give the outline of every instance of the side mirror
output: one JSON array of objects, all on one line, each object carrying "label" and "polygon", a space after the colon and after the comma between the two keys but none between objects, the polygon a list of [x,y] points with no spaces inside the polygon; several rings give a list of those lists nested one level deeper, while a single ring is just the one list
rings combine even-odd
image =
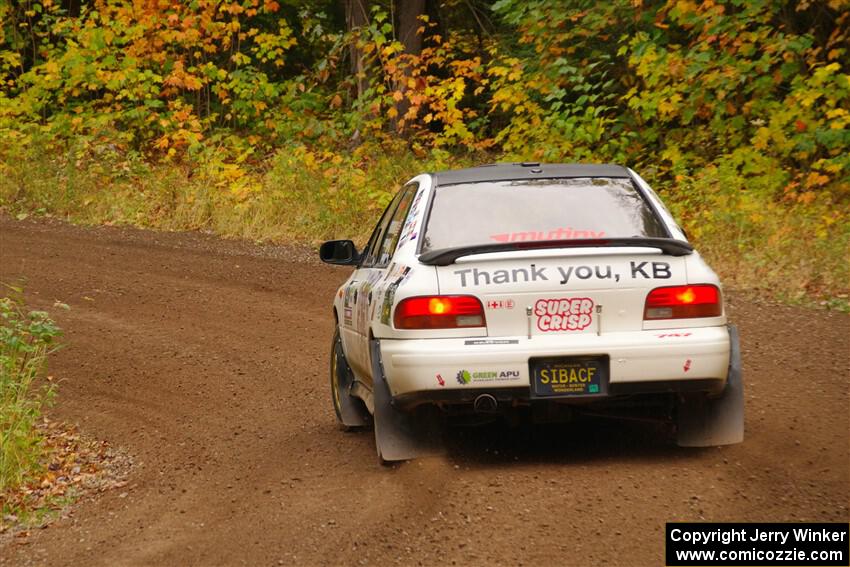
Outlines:
[{"label": "side mirror", "polygon": [[353,241],[349,240],[332,240],[323,243],[320,248],[320,259],[326,263],[338,265],[355,265],[360,261],[360,256]]}]

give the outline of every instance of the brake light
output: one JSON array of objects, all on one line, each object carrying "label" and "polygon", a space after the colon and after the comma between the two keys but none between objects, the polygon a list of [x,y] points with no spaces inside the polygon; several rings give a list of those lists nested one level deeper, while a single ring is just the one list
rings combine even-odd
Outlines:
[{"label": "brake light", "polygon": [[394,315],[394,326],[399,329],[434,329],[480,327],[485,326],[484,310],[480,300],[473,296],[456,295],[452,296],[424,296],[407,298],[401,301],[396,307]]},{"label": "brake light", "polygon": [[716,286],[708,284],[697,284],[699,285],[676,286],[656,288],[649,293],[646,299],[644,315],[644,320],[678,319],[721,316],[722,312],[722,302],[720,292]]}]

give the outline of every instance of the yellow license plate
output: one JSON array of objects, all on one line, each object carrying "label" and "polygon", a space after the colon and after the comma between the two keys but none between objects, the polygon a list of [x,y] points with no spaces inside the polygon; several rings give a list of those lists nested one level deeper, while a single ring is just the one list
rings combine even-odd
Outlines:
[{"label": "yellow license plate", "polygon": [[532,382],[532,394],[536,397],[576,397],[603,396],[608,394],[609,370],[609,361],[607,356],[588,356],[580,357],[539,358],[530,360]]}]

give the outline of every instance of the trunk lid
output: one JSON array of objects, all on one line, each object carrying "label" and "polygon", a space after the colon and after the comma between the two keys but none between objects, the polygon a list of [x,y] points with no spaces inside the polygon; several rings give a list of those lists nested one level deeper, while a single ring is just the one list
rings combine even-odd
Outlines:
[{"label": "trunk lid", "polygon": [[436,267],[441,294],[474,295],[480,299],[485,309],[488,337],[527,336],[530,322],[531,336],[539,335],[589,333],[604,332],[634,331],[643,329],[643,312],[647,292],[657,287],[687,284],[685,258],[661,254],[656,251],[642,252],[633,250],[595,249],[590,255],[588,249],[553,253],[541,252],[539,256],[530,257],[529,252],[492,254],[466,257],[451,265]]}]

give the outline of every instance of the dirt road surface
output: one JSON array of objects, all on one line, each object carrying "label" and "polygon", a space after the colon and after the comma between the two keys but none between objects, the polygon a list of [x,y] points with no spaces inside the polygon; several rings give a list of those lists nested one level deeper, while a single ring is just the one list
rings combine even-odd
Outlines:
[{"label": "dirt road surface", "polygon": [[[731,293],[730,313],[742,332],[747,410],[746,443],[726,448],[686,450],[675,447],[655,427],[609,421],[508,430],[494,427],[451,435],[445,456],[383,468],[377,463],[371,431],[344,433],[334,423],[326,370],[332,329],[331,299],[348,271],[320,265],[306,249],[250,245],[197,234],[172,234],[113,228],[83,228],[0,217],[0,282],[25,278],[29,304],[52,311],[66,332],[67,347],[55,356],[50,372],[63,381],[53,417],[79,424],[84,432],[127,450],[136,460],[127,487],[78,502],[71,515],[17,543],[6,541],[0,548],[1,565],[663,565],[665,521],[849,521],[848,435],[850,363],[850,319],[846,315],[759,303]],[[50,308],[56,299],[72,306],[68,312]]]}]

